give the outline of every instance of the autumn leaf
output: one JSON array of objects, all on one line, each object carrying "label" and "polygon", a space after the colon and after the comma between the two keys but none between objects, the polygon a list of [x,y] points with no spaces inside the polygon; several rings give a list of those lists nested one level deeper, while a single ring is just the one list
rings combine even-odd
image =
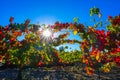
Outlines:
[{"label": "autumn leaf", "polygon": [[43,62],[40,61],[40,63],[39,61],[37,66],[39,66],[43,65]]},{"label": "autumn leaf", "polygon": [[54,29],[54,32],[58,32],[59,30],[58,29]]},{"label": "autumn leaf", "polygon": [[26,28],[25,31],[27,33],[30,31]]},{"label": "autumn leaf", "polygon": [[20,64],[21,63],[19,59],[18,64]]},{"label": "autumn leaf", "polygon": [[70,23],[70,29],[73,29],[74,28],[74,24]]},{"label": "autumn leaf", "polygon": [[16,41],[16,38],[12,37],[11,40],[12,41]]},{"label": "autumn leaf", "polygon": [[90,67],[87,67],[86,65],[85,69],[88,75],[92,75],[94,73],[94,69]]},{"label": "autumn leaf", "polygon": [[0,35],[2,35],[2,31],[0,31]]},{"label": "autumn leaf", "polygon": [[70,44],[74,44],[74,41],[72,40],[71,39]]},{"label": "autumn leaf", "polygon": [[20,35],[20,33],[16,31],[17,32],[15,32],[12,34],[16,37]]},{"label": "autumn leaf", "polygon": [[60,64],[62,61],[61,57],[59,60]]},{"label": "autumn leaf", "polygon": [[100,53],[98,52],[96,55],[96,60],[98,61],[100,57]]},{"label": "autumn leaf", "polygon": [[106,74],[107,73],[111,71],[110,70],[108,67],[104,67],[103,70]]},{"label": "autumn leaf", "polygon": [[2,58],[0,58],[0,64],[2,62]]},{"label": "autumn leaf", "polygon": [[10,17],[9,22],[12,23],[14,19],[14,17]]},{"label": "autumn leaf", "polygon": [[73,33],[75,35],[79,32],[76,30],[74,30]]}]

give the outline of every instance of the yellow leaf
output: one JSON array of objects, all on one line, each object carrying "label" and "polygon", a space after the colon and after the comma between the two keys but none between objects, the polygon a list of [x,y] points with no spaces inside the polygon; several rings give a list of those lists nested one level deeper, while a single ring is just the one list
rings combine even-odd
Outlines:
[{"label": "yellow leaf", "polygon": [[50,60],[47,56],[47,60],[49,63]]},{"label": "yellow leaf", "polygon": [[85,61],[86,60],[82,59],[82,62],[85,63]]},{"label": "yellow leaf", "polygon": [[77,30],[74,30],[73,34],[76,35],[78,33]]},{"label": "yellow leaf", "polygon": [[20,64],[20,61],[18,61],[18,64]]},{"label": "yellow leaf", "polygon": [[30,37],[30,34],[29,34],[24,37],[27,39],[31,38]]},{"label": "yellow leaf", "polygon": [[105,70],[103,71],[107,73],[110,72],[110,69],[106,67],[102,70]]},{"label": "yellow leaf", "polygon": [[58,32],[58,29],[54,29],[54,32]]},{"label": "yellow leaf", "polygon": [[64,57],[66,57],[66,54],[64,54]]},{"label": "yellow leaf", "polygon": [[50,59],[46,53],[45,55],[46,59],[49,63]]}]

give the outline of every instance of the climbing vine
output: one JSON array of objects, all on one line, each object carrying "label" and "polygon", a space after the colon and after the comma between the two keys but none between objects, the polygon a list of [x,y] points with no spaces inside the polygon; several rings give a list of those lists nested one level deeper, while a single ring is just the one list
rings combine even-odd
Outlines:
[{"label": "climbing vine", "polygon": [[[13,64],[17,65],[18,68],[21,68],[25,66],[40,67],[43,65],[52,64],[67,64],[74,63],[78,61],[86,65],[85,69],[87,73],[91,75],[92,74],[97,70],[108,72],[112,69],[112,67],[116,66],[120,67],[120,15],[112,17],[113,16],[108,16],[108,25],[106,26],[106,30],[98,30],[97,27],[91,26],[85,26],[85,25],[78,22],[79,18],[74,18],[74,23],[64,23],[56,22],[55,24],[46,26],[42,25],[30,24],[30,20],[28,19],[23,23],[14,23],[14,17],[10,17],[10,21],[9,19],[10,24],[4,27],[5,26],[0,26],[0,62],[4,64],[10,65]],[[72,44],[76,43],[79,44],[80,52],[79,50],[71,51],[73,52],[68,52],[64,51],[64,49],[61,51],[56,49],[55,47],[61,45],[65,44],[67,43]],[[98,17],[102,17],[99,8],[90,8],[90,16],[98,15]],[[70,35],[69,29],[75,35],[77,35],[82,39],[78,40],[71,40],[66,38]],[[49,38],[44,38],[43,33],[44,29],[50,29],[52,33]],[[66,33],[61,34],[56,38],[54,38],[54,33],[56,33],[61,31],[66,29]],[[19,41],[19,37],[23,37],[23,39]]]}]

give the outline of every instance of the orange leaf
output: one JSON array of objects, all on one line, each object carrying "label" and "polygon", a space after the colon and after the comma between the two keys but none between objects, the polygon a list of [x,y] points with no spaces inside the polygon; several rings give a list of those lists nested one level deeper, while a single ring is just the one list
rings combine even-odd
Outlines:
[{"label": "orange leaf", "polygon": [[13,34],[16,38],[19,34],[18,32],[14,32]]},{"label": "orange leaf", "polygon": [[59,62],[62,62],[62,59],[60,57]]},{"label": "orange leaf", "polygon": [[0,58],[0,64],[2,62],[2,58]]},{"label": "orange leaf", "polygon": [[16,38],[11,38],[11,41],[16,41]]},{"label": "orange leaf", "polygon": [[74,26],[71,22],[70,24],[70,29],[73,29],[73,25]]},{"label": "orange leaf", "polygon": [[100,53],[98,52],[96,56],[96,60],[98,61],[100,57]]},{"label": "orange leaf", "polygon": [[72,40],[71,39],[70,44],[74,44],[74,41]]},{"label": "orange leaf", "polygon": [[92,75],[94,73],[94,69],[90,67],[85,67],[85,69],[88,75]]}]

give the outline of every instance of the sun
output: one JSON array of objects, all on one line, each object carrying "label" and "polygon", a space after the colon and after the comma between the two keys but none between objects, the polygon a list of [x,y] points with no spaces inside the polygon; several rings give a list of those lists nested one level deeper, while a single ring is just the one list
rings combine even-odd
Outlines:
[{"label": "sun", "polygon": [[54,38],[54,32],[50,25],[46,26],[47,25],[42,25],[39,29],[38,31],[39,35],[41,41],[46,42],[52,42]]},{"label": "sun", "polygon": [[49,29],[45,29],[47,30],[44,30],[42,34],[43,34],[44,37],[49,37],[53,34],[52,33]]}]

